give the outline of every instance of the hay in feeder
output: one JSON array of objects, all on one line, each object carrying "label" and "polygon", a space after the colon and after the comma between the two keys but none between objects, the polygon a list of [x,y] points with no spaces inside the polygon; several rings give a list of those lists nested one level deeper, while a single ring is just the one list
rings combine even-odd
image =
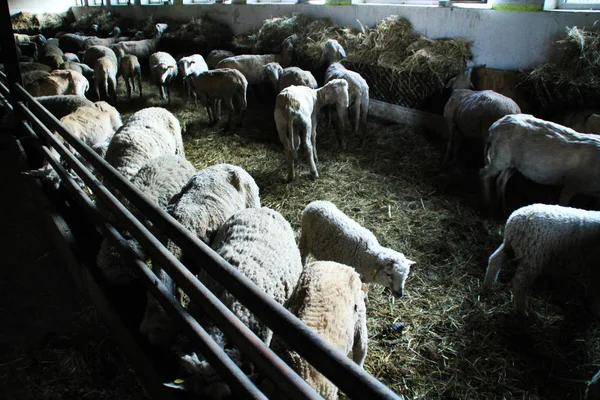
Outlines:
[{"label": "hay in feeder", "polygon": [[120,26],[118,17],[109,11],[102,7],[98,7],[83,15],[75,22],[71,23],[71,31],[75,32],[79,31],[88,34],[90,33],[92,24],[97,24],[99,32],[103,34],[106,34],[112,31],[115,25],[119,25],[122,30],[124,27]]},{"label": "hay in feeder", "polygon": [[72,13],[42,13],[20,12],[11,17],[13,31],[18,33],[31,34],[36,34],[41,33],[45,35],[50,36],[59,31],[64,29],[74,18]]},{"label": "hay in feeder", "polygon": [[227,47],[233,38],[233,33],[229,26],[216,21],[205,15],[192,19],[188,22],[172,28],[170,24],[164,36],[165,39],[173,39],[186,42],[193,41],[194,45],[215,48],[220,48]]}]

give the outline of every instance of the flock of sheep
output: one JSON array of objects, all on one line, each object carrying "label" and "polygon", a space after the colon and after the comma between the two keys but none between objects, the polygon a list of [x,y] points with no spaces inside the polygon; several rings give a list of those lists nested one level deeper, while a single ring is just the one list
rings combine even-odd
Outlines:
[{"label": "flock of sheep", "polygon": [[[247,106],[247,89],[269,81],[277,92],[274,119],[285,154],[288,180],[295,179],[294,162],[302,144],[312,178],[318,178],[316,136],[319,111],[329,107],[329,118],[336,119],[341,148],[346,149],[345,129],[351,112],[355,135],[366,122],[369,102],[369,86],[358,73],[347,70],[339,61],[345,57],[344,49],[333,39],[324,44],[320,64],[327,68],[322,88],[311,73],[292,66],[295,36],[285,39],[278,54],[236,56],[224,50],[215,50],[205,58],[198,54],[177,59],[156,49],[166,24],[157,24],[153,39],[122,40],[117,35],[105,39],[66,33],[55,39],[15,34],[15,40],[36,59],[20,63],[25,87],[74,133],[149,197],[277,301],[281,303],[332,344],[362,367],[367,348],[365,294],[361,282],[379,284],[390,289],[395,296],[402,296],[412,261],[397,251],[381,246],[372,233],[357,223],[328,201],[315,201],[306,206],[302,214],[300,242],[297,246],[291,226],[278,212],[261,206],[259,189],[252,177],[240,167],[222,163],[198,171],[186,160],[179,121],[168,110],[158,107],[139,110],[123,125],[117,109],[100,99],[104,97],[115,105],[118,74],[125,80],[129,99],[136,86],[142,97],[140,63],[147,62],[161,97],[170,103],[170,84],[180,75],[188,94],[203,101],[212,124],[220,121],[222,105],[229,111],[229,129],[233,129],[233,116],[238,115],[241,125]],[[512,212],[506,223],[504,242],[490,257],[484,284],[491,287],[502,267],[515,261],[517,267],[513,281],[514,306],[519,313],[527,315],[527,291],[538,276],[548,267],[560,265],[564,271],[590,271],[591,312],[600,316],[600,302],[593,290],[600,282],[593,268],[600,236],[599,213],[567,207],[575,194],[600,194],[596,181],[600,166],[600,138],[592,134],[597,115],[563,121],[576,129],[524,114],[513,100],[490,90],[472,91],[469,79],[458,78],[443,113],[450,130],[443,165],[456,163],[463,138],[481,141],[485,165],[481,172],[484,195],[489,204],[495,203],[493,191],[505,209],[506,184],[515,171],[538,184],[562,186],[559,205],[534,204]],[[253,331],[296,369],[325,399],[337,398],[337,389],[290,350],[234,298],[208,276],[200,278]],[[140,330],[155,345],[170,346],[176,333],[168,315],[150,295]],[[218,397],[228,394],[227,387],[206,377],[214,373],[199,354],[194,353],[181,356],[182,369],[194,372],[187,382],[195,390]],[[107,241],[101,247],[97,261],[109,281],[118,285],[135,278]],[[227,339],[201,314],[199,318],[220,346],[227,347]],[[180,298],[180,290],[159,265],[152,266],[173,294]],[[186,256],[167,238],[162,238],[168,249],[180,259]],[[84,97],[91,83],[98,102],[93,103]],[[131,246],[139,248],[134,239],[130,239]],[[309,263],[309,254],[317,260]]]}]

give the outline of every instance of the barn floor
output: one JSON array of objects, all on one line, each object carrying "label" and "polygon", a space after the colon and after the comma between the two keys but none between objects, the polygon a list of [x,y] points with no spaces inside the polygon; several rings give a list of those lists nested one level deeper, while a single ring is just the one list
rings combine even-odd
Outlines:
[{"label": "barn floor", "polygon": [[[556,281],[547,280],[535,286],[530,297],[530,318],[526,320],[514,316],[509,287],[511,270],[502,271],[496,288],[488,294],[480,288],[489,256],[501,242],[504,218],[492,218],[481,202],[476,168],[439,169],[444,145],[423,131],[370,119],[364,140],[351,135],[347,151],[340,150],[333,129],[325,129],[322,119],[317,138],[319,179],[309,180],[303,150],[299,154],[296,180],[289,184],[285,179],[285,161],[272,118],[273,100],[259,101],[249,95],[249,111],[242,127],[232,134],[219,127],[208,127],[206,112],[183,97],[179,82],[173,85],[171,110],[183,124],[186,156],[198,169],[221,162],[242,166],[254,177],[261,191],[262,204],[283,213],[298,235],[301,210],[312,200],[330,200],[350,216],[373,231],[383,245],[390,246],[416,262],[406,284],[405,296],[397,301],[380,287],[370,286],[368,310],[369,349],[364,369],[408,399],[582,399],[586,380],[596,372],[600,363],[600,325],[588,314],[581,294],[585,290],[577,279],[559,290]],[[145,398],[110,339],[106,338],[88,304],[76,295],[77,301],[59,299],[54,314],[74,323],[65,327],[66,334],[41,335],[24,348],[10,343],[0,364],[0,379],[10,384],[14,399],[23,394],[23,386],[35,387],[40,398],[70,398],[63,389],[59,396],[54,393],[65,386],[74,391],[68,370],[80,375],[77,379],[86,383],[87,397],[80,393],[72,398]],[[144,80],[144,98],[127,102],[121,81],[117,107],[125,119],[143,107],[167,105],[157,97],[157,89]],[[33,260],[51,250],[33,252],[19,242],[7,248],[16,250],[11,266]],[[14,300],[1,306],[2,313],[15,316]],[[30,361],[35,354],[41,365],[53,365],[45,371]],[[404,330],[391,331],[392,324],[404,322]],[[555,192],[544,191],[543,198],[553,198]],[[513,200],[514,206],[532,198]],[[61,326],[49,320],[48,327]],[[95,371],[96,360],[103,366]]]}]

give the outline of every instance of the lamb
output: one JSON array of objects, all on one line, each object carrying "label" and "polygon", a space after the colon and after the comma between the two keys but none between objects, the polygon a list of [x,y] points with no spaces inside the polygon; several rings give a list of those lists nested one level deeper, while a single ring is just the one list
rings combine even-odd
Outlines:
[{"label": "lamb", "polygon": [[83,62],[90,67],[93,68],[95,67],[95,61],[100,58],[105,57],[112,57],[118,65],[118,60],[115,52],[111,49],[105,46],[92,46],[85,50],[83,58]]},{"label": "lamb", "polygon": [[64,62],[60,65],[58,69],[65,70],[69,70],[76,71],[80,73],[86,77],[89,81],[94,79],[94,70],[87,65],[82,63],[73,62],[69,61],[70,62]]},{"label": "lamb", "polygon": [[[366,356],[368,334],[367,330],[365,296],[359,276],[352,267],[329,261],[318,261],[309,264],[305,267],[292,294],[286,302],[284,306],[333,347],[346,356],[352,350],[354,362],[362,367]],[[338,388],[275,335],[270,347],[325,399],[333,400],[337,398]]]},{"label": "lamb", "polygon": [[486,157],[485,166],[481,172],[482,183],[485,197],[489,202],[492,182],[497,179],[497,195],[501,200],[505,211],[505,186],[514,172],[518,171],[527,178],[539,184],[548,185],[563,185],[559,199],[559,205],[567,206],[574,194],[587,194],[596,195],[600,194],[600,182],[597,178],[597,171],[600,160],[600,138],[595,135],[579,133],[569,128],[525,114],[506,115],[490,127],[485,153]]},{"label": "lamb", "polygon": [[254,85],[262,83],[266,77],[264,67],[267,63],[278,62],[282,67],[286,67],[290,65],[292,61],[296,36],[292,35],[285,39],[281,46],[282,49],[280,54],[252,55],[242,55],[226,58],[220,61],[215,68],[230,68],[239,70],[244,75],[247,80],[249,85]]},{"label": "lamb", "polygon": [[161,99],[165,100],[165,88],[166,90],[166,94],[168,98],[168,104],[171,105],[170,92],[170,86],[171,82],[177,75],[177,65],[176,61],[169,53],[163,52],[156,52],[150,56],[149,65],[150,63],[150,70],[152,79],[158,87]]},{"label": "lamb", "polygon": [[206,71],[197,75],[192,74],[186,78],[190,83],[195,100],[199,94],[206,98],[206,106],[210,124],[218,123],[220,119],[220,102],[223,102],[229,111],[229,121],[228,119],[229,130],[231,130],[233,121],[232,117],[236,109],[240,117],[240,125],[242,124],[245,112],[247,108],[247,101],[246,97],[248,82],[242,73],[236,70],[228,68]]},{"label": "lamb", "polygon": [[149,107],[141,110],[132,115],[129,119],[115,134],[111,140],[107,149],[105,159],[111,165],[127,179],[131,180],[136,173],[150,160],[156,157],[167,154],[185,155],[181,134],[181,125],[175,116],[165,109],[156,107]]},{"label": "lamb", "polygon": [[348,104],[348,83],[342,79],[334,79],[320,89],[313,89],[302,86],[292,86],[285,89],[277,96],[274,116],[280,140],[284,146],[288,171],[288,180],[293,180],[295,176],[294,171],[294,163],[301,140],[305,146],[306,155],[312,178],[318,178],[316,165],[318,161],[316,147],[316,134],[318,113],[321,107],[330,104],[335,104],[346,108]]},{"label": "lamb", "polygon": [[94,89],[97,99],[101,100],[99,87],[102,87],[105,95],[109,97],[114,105],[116,102],[117,77],[118,69],[118,65],[115,59],[110,56],[105,56],[96,60],[94,66]]},{"label": "lamb", "polygon": [[445,166],[454,163],[458,154],[462,139],[476,139],[485,144],[490,126],[499,119],[505,115],[521,113],[520,107],[512,99],[491,90],[477,91],[466,89],[460,89],[453,91],[444,109],[444,117],[448,125],[449,133],[445,155],[441,166]]},{"label": "lamb", "polygon": [[318,260],[328,260],[338,262],[355,268],[360,275],[362,281],[366,283],[373,282],[391,289],[392,293],[395,297],[402,297],[406,280],[410,272],[410,268],[415,262],[406,258],[402,253],[380,245],[373,233],[353,220],[337,208],[333,203],[326,201],[314,201],[307,205],[302,214],[299,247],[304,265],[310,253]]},{"label": "lamb", "polygon": [[[177,195],[173,196],[167,209],[170,214],[197,237],[206,243],[210,244],[217,230],[235,213],[246,208],[260,208],[259,189],[254,180],[246,171],[239,167],[227,164],[217,164],[197,172],[181,190]],[[159,345],[167,343],[172,333],[170,318],[153,298],[149,304],[140,331],[147,336],[151,343]],[[168,249],[179,259],[183,258],[181,251],[171,240],[166,240]],[[177,293],[177,287],[163,275],[161,276],[173,294]]]},{"label": "lamb", "polygon": [[527,292],[537,277],[545,270],[553,270],[560,271],[561,275],[571,272],[591,271],[591,278],[588,290],[591,302],[591,311],[596,316],[600,316],[600,300],[596,285],[600,282],[596,266],[599,255],[596,244],[600,238],[600,212],[584,210],[554,205],[534,204],[515,210],[506,221],[504,241],[496,251],[490,256],[484,282],[485,288],[490,288],[496,280],[502,267],[511,262],[517,264],[512,283],[515,309],[520,315],[527,316]]},{"label": "lamb", "polygon": [[33,71],[38,71],[38,70],[47,72],[51,72],[52,68],[44,64],[36,62],[19,62],[21,73],[25,73]]},{"label": "lamb", "polygon": [[13,33],[14,39],[17,44],[29,42],[35,43],[39,45],[44,45],[47,41],[47,40],[42,34],[30,35],[25,34]]},{"label": "lamb", "polygon": [[215,69],[216,65],[222,60],[226,58],[235,56],[235,54],[230,51],[226,50],[221,50],[215,49],[217,50],[212,50],[208,55],[206,59],[206,62],[209,69]]},{"label": "lamb", "polygon": [[45,96],[37,97],[36,100],[58,119],[59,119],[75,111],[80,107],[87,106],[93,106],[94,103],[82,96],[72,95],[55,95],[53,96]]},{"label": "lamb", "polygon": [[127,54],[132,54],[138,57],[139,60],[148,60],[152,54],[156,52],[158,45],[158,43],[164,32],[168,27],[168,25],[160,23],[155,25],[155,35],[153,38],[133,41],[120,42],[112,46],[112,48],[119,58]]},{"label": "lamb", "polygon": [[46,77],[41,78],[34,81],[25,88],[33,97],[67,94],[71,94],[83,96],[89,87],[89,83],[84,76],[75,71],[65,70],[54,70]]},{"label": "lamb", "polygon": [[137,78],[138,83],[138,87],[140,98],[142,97],[141,71],[141,67],[139,63],[138,58],[134,55],[126,55],[121,58],[119,65],[119,71],[125,82],[127,89],[128,100],[131,100],[131,89],[135,90],[135,79]]},{"label": "lamb", "polygon": [[279,63],[268,63],[265,67],[267,77],[271,82],[278,93],[290,86],[305,86],[313,89],[317,89],[318,85],[314,77],[311,72],[303,70],[297,67],[290,67],[283,69]]},{"label": "lamb", "polygon": [[186,88],[187,84],[187,80],[185,78],[192,74],[197,75],[203,72],[208,71],[208,66],[203,57],[198,54],[194,54],[194,55],[183,57],[177,61],[177,65],[184,84],[184,89],[189,96],[191,88]]},{"label": "lamb", "polygon": [[[164,155],[153,159],[143,166],[133,178],[131,182],[152,201],[162,208],[166,208],[169,200],[173,195],[177,194],[193,175],[196,171],[192,164],[183,157],[176,155]],[[97,259],[97,264],[109,282],[114,285],[127,285],[136,279],[135,273],[124,263],[120,255],[106,238],[102,244]],[[128,238],[129,245],[139,250],[139,245],[134,239]],[[142,220],[142,216],[134,212],[137,218]]]},{"label": "lamb", "polygon": [[[325,74],[325,81],[326,83],[334,79],[345,79],[348,83],[349,105],[353,105],[354,123],[354,133],[357,134],[361,126],[365,128],[368,113],[369,103],[369,87],[366,81],[356,72],[347,70],[339,61],[345,56],[345,51],[337,41],[330,39],[325,43],[320,61],[321,64],[330,62]],[[347,118],[347,108],[342,107],[338,104],[336,108],[337,113],[340,124],[339,134],[342,149],[346,149],[346,141],[343,132]]]}]

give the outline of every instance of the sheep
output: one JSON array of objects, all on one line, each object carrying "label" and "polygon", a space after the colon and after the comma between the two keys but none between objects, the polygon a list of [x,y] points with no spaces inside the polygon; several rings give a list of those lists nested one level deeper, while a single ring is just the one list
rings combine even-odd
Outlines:
[{"label": "sheep", "polygon": [[182,156],[185,154],[181,135],[181,125],[175,116],[167,110],[157,107],[149,107],[141,110],[132,115],[129,119],[115,134],[111,140],[107,149],[105,159],[111,165],[127,179],[130,180],[138,172],[140,168],[153,158],[167,154],[174,154]]},{"label": "sheep", "polygon": [[[131,183],[135,186],[153,202],[163,209],[167,206],[169,199],[180,191],[196,171],[192,164],[181,156],[169,154],[157,157],[152,159],[145,164],[132,179]],[[111,285],[126,285],[136,279],[135,273],[124,263],[120,255],[106,238],[102,244],[97,257],[97,264]],[[139,249],[138,242],[128,237],[129,244],[136,249]],[[143,217],[135,210],[134,215],[141,221]]]},{"label": "sheep", "polygon": [[560,271],[561,275],[570,272],[591,271],[591,281],[587,291],[591,301],[591,311],[596,316],[600,316],[600,299],[597,293],[598,274],[596,265],[599,254],[596,245],[600,237],[600,212],[583,210],[555,205],[533,204],[514,211],[509,217],[505,225],[504,241],[490,257],[484,280],[484,288],[489,289],[494,284],[502,267],[510,263],[516,263],[515,273],[512,281],[513,299],[516,311],[523,316],[527,316],[527,292],[538,276],[546,269]]},{"label": "sheep", "polygon": [[442,162],[442,167],[455,163],[462,139],[476,139],[485,144],[490,126],[499,119],[505,115],[521,113],[520,107],[512,99],[491,90],[477,91],[466,89],[460,89],[453,91],[444,108],[444,117],[448,125],[449,135],[446,147],[445,155]]},{"label": "sheep", "polygon": [[73,112],[80,107],[93,105],[94,103],[82,96],[72,95],[56,95],[52,96],[45,96],[37,97],[36,100],[58,119],[59,119]]},{"label": "sheep", "polygon": [[24,88],[29,86],[36,80],[42,78],[48,77],[51,73],[39,70],[35,70],[33,71],[24,73],[21,75]]},{"label": "sheep", "polygon": [[38,57],[40,62],[49,66],[53,69],[57,69],[59,65],[63,63],[63,51],[59,47],[47,44],[41,47],[39,51],[39,55]]},{"label": "sheep", "polygon": [[76,71],[66,70],[54,70],[47,77],[41,78],[34,81],[26,87],[25,87],[33,97],[66,94],[71,94],[83,96],[89,87],[89,83],[85,77]]},{"label": "sheep", "polygon": [[[241,210],[226,221],[216,233],[212,248],[236,269],[247,277],[263,292],[277,302],[283,304],[290,296],[302,272],[302,264],[291,226],[280,213],[266,207]],[[244,306],[206,273],[201,273],[200,280],[247,326],[267,345],[271,343],[272,332]],[[197,354],[182,356],[189,369],[193,371],[193,376],[185,380],[206,382],[206,375],[214,375],[210,368],[204,368]],[[210,335],[223,347],[227,346],[225,339],[221,337],[220,332],[207,321],[202,321]],[[189,383],[185,387],[200,388],[204,393],[208,389],[197,384]],[[242,359],[234,356],[234,360],[239,363]]]},{"label": "sheep", "polygon": [[282,67],[286,67],[290,65],[292,61],[296,36],[292,35],[285,39],[281,46],[282,48],[280,54],[252,55],[241,55],[226,58],[217,63],[216,68],[230,68],[240,70],[247,80],[249,85],[254,85],[262,83],[266,77],[264,67],[267,63],[278,62]]},{"label": "sheep", "polygon": [[141,67],[139,63],[138,58],[134,55],[129,54],[122,57],[119,64],[119,73],[123,78],[125,82],[127,90],[128,100],[131,100],[131,89],[135,90],[135,79],[137,78],[138,83],[138,87],[140,98],[142,97],[141,71]]},{"label": "sheep", "polygon": [[97,99],[101,100],[99,87],[102,87],[105,95],[109,97],[114,105],[116,102],[116,98],[117,80],[118,66],[117,62],[111,56],[105,56],[96,60],[94,66],[94,89]]},{"label": "sheep", "polygon": [[169,105],[171,104],[170,93],[170,86],[171,82],[177,75],[177,64],[174,58],[169,53],[163,52],[156,52],[150,56],[149,62],[151,75],[152,79],[158,87],[161,99],[165,100],[165,89]]},{"label": "sheep", "polygon": [[559,205],[567,206],[574,194],[587,194],[596,195],[600,194],[600,182],[597,178],[597,166],[600,161],[600,137],[595,135],[579,133],[569,128],[525,114],[517,114],[504,116],[490,127],[485,153],[485,166],[480,172],[485,199],[490,202],[491,183],[497,180],[497,195],[501,200],[505,211],[505,186],[516,170],[527,178],[539,184],[563,186],[559,198]]},{"label": "sheep", "polygon": [[74,33],[66,33],[59,38],[59,46],[65,53],[70,52],[75,54],[81,51],[84,51],[85,42],[91,37],[79,35]]},{"label": "sheep", "polygon": [[[367,115],[369,112],[369,86],[360,74],[349,70],[337,61],[333,61],[327,68],[325,72],[325,81],[326,83],[334,79],[345,79],[348,83],[348,95],[350,99],[349,105],[353,105],[354,123],[354,134],[356,135],[361,127],[365,128],[367,121]],[[336,40],[330,39],[323,46],[323,51],[321,55],[320,63],[324,63],[343,58],[346,54],[344,50]],[[343,132],[347,118],[347,107],[342,107],[338,104],[336,108],[338,118],[340,125],[339,131],[341,147],[346,150],[346,141]],[[331,120],[331,111],[328,118]],[[363,140],[365,139],[365,135],[363,135]]]},{"label": "sheep", "polygon": [[117,43],[129,41],[137,41],[145,39],[145,36],[143,31],[138,31],[136,32],[135,32],[134,36],[122,36],[118,37],[115,41],[115,45]]},{"label": "sheep", "polygon": [[148,60],[152,54],[156,52],[160,38],[161,38],[164,31],[168,28],[167,24],[158,23],[155,27],[155,35],[152,39],[147,39],[132,41],[121,42],[113,45],[112,48],[117,55],[121,57],[127,54],[132,54],[137,56],[139,60]]},{"label": "sheep", "polygon": [[25,34],[13,33],[14,39],[17,44],[29,42],[35,43],[39,45],[43,45],[46,44],[47,40],[42,34],[30,35]]},{"label": "sheep", "polygon": [[25,73],[38,70],[47,72],[51,72],[52,68],[44,64],[36,62],[19,62],[21,73]]},{"label": "sheep", "polygon": [[265,67],[267,77],[271,82],[278,93],[290,86],[305,86],[313,89],[317,89],[318,85],[314,77],[311,72],[303,70],[297,67],[290,67],[283,69],[279,63],[268,63]]},{"label": "sheep", "polygon": [[66,62],[72,62],[81,63],[80,59],[79,59],[78,55],[77,55],[73,53],[64,53],[63,56],[63,60]]},{"label": "sheep", "polygon": [[64,62],[57,68],[63,70],[69,70],[76,71],[80,73],[85,76],[88,81],[93,80],[94,76],[94,70],[87,65],[82,63],[73,62],[69,61],[70,62]]},{"label": "sheep", "polygon": [[[332,261],[318,261],[309,264],[305,267],[292,294],[286,302],[285,307],[334,348],[346,356],[352,350],[354,362],[362,367],[366,356],[368,334],[367,330],[365,296],[359,276],[353,268]],[[338,388],[288,346],[279,337],[274,336],[270,347],[325,399],[333,400],[337,398]]]},{"label": "sheep", "polygon": [[102,57],[109,57],[113,58],[118,65],[118,60],[115,52],[111,49],[105,46],[92,46],[85,50],[84,54],[83,59],[84,64],[88,65],[89,67],[94,68],[96,60]]},{"label": "sheep", "polygon": [[316,147],[316,134],[318,113],[321,107],[330,104],[335,104],[346,108],[348,104],[348,83],[341,79],[334,79],[320,89],[313,89],[302,86],[290,86],[277,95],[274,116],[280,140],[284,146],[286,157],[289,182],[295,178],[294,167],[294,162],[301,140],[304,144],[312,179],[319,177],[316,166],[318,161]]},{"label": "sheep", "polygon": [[335,261],[355,268],[360,275],[362,281],[366,283],[376,283],[391,289],[392,293],[395,297],[402,297],[406,280],[410,272],[410,268],[415,262],[407,258],[401,253],[380,245],[373,233],[353,220],[337,208],[333,203],[326,201],[314,201],[307,205],[302,213],[299,246],[303,262],[305,265],[309,254],[313,255],[315,259]]},{"label": "sheep", "polygon": [[183,80],[184,85],[184,89],[189,96],[191,88],[187,87],[187,82],[186,77],[192,74],[197,75],[203,72],[208,71],[208,66],[203,57],[199,54],[195,54],[190,56],[180,58],[177,62],[178,69],[181,76]]},{"label": "sheep", "polygon": [[[217,164],[197,172],[181,190],[177,195],[173,196],[166,211],[191,232],[195,236],[206,243],[210,244],[217,230],[235,213],[246,208],[260,208],[259,189],[254,180],[244,169],[228,164]],[[170,318],[155,300],[149,298],[149,304],[140,331],[155,345],[165,344],[172,334]],[[166,240],[168,249],[179,259],[183,258],[181,251],[171,240]],[[177,293],[176,286],[162,274],[161,276],[173,294]]]},{"label": "sheep", "polygon": [[121,29],[116,25],[109,34],[110,37],[106,38],[90,37],[85,41],[83,45],[84,49],[88,48],[92,46],[99,45],[110,47],[112,45],[116,43],[117,39],[121,34]]},{"label": "sheep", "polygon": [[600,134],[600,114],[595,112],[595,110],[582,110],[568,114],[570,115],[565,116],[558,121],[560,124],[570,128],[578,132],[583,133]]},{"label": "sheep", "polygon": [[229,130],[232,130],[233,116],[234,112],[240,113],[240,125],[242,124],[247,107],[247,100],[246,96],[248,83],[246,79],[242,73],[233,69],[226,68],[206,71],[197,75],[189,75],[186,79],[190,84],[195,100],[198,95],[205,97],[208,116],[210,124],[215,124],[219,122],[220,118],[220,102],[223,102],[229,111],[229,118],[228,122]]},{"label": "sheep", "polygon": [[235,56],[235,54],[230,51],[226,50],[221,50],[215,49],[217,50],[212,50],[208,55],[206,59],[206,62],[209,69],[215,69],[216,65],[222,60],[226,58]]}]

